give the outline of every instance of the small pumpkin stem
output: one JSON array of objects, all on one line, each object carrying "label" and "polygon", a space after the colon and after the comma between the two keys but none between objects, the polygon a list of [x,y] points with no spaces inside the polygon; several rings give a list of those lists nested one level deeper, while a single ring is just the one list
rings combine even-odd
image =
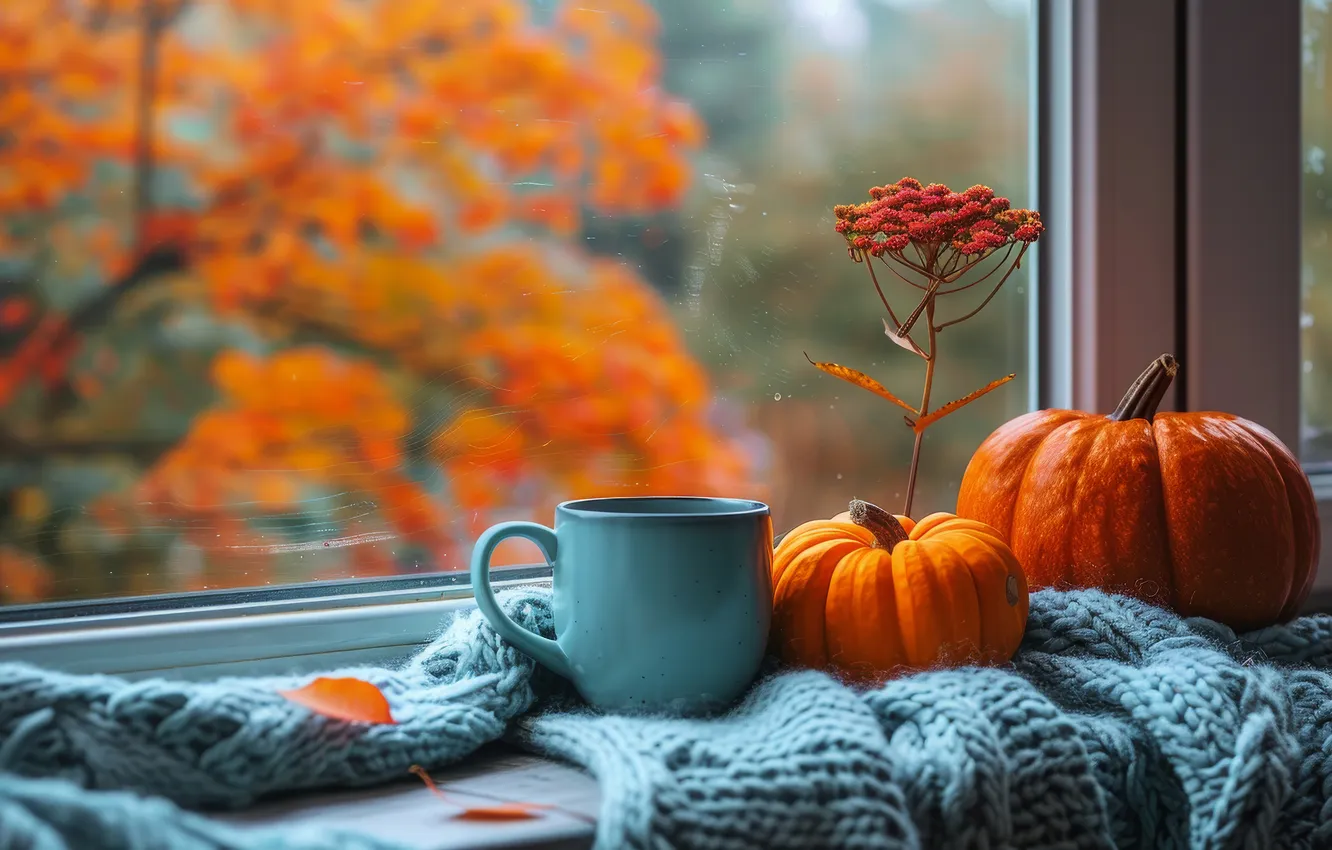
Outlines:
[{"label": "small pumpkin stem", "polygon": [[891,552],[896,545],[909,539],[906,531],[896,517],[874,504],[857,499],[850,502],[849,513],[852,522],[871,531],[876,541],[875,546]]},{"label": "small pumpkin stem", "polygon": [[1151,421],[1157,410],[1179,368],[1179,363],[1173,355],[1167,353],[1154,360],[1132,384],[1117,407],[1107,418],[1116,421],[1127,421],[1135,419],[1144,419]]}]

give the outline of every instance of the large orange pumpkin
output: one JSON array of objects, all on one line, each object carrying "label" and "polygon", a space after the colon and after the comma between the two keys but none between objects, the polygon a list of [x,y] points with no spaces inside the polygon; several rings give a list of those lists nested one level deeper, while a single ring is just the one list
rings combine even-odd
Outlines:
[{"label": "large orange pumpkin", "polygon": [[772,632],[775,648],[786,662],[800,666],[835,669],[853,678],[868,679],[891,673],[943,665],[1004,662],[1012,658],[1024,634],[1029,602],[1026,578],[1016,558],[995,530],[981,523],[939,512],[914,523],[859,500],[851,502],[851,510],[832,519],[808,522],[787,533],[775,550],[773,572],[775,594]]},{"label": "large orange pumpkin", "polygon": [[1240,630],[1264,626],[1294,617],[1310,591],[1319,557],[1320,530],[1312,488],[1294,456],[1271,432],[1253,422],[1222,412],[1166,413],[1155,412],[1179,365],[1168,353],[1154,361],[1132,385],[1116,410],[1107,416],[1067,410],[1043,410],[1027,414],[1000,427],[981,444],[965,472],[958,499],[958,514],[989,524],[1004,534],[1035,587],[1097,587],[1165,605],[1184,615],[1212,618]]}]

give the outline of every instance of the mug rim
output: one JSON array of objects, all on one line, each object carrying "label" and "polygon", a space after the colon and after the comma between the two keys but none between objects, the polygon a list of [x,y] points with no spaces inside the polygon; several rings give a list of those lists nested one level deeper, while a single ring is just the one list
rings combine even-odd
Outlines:
[{"label": "mug rim", "polygon": [[[770,513],[770,507],[765,503],[756,500],[726,497],[694,496],[614,496],[610,497],[596,497],[565,501],[557,505],[557,511],[580,517],[640,519],[680,519],[699,520],[759,516]],[[686,512],[636,512],[601,509],[593,510],[586,507],[596,503],[612,506],[616,503],[642,502],[646,501],[669,502],[698,502],[731,503],[735,509],[698,513]]]}]

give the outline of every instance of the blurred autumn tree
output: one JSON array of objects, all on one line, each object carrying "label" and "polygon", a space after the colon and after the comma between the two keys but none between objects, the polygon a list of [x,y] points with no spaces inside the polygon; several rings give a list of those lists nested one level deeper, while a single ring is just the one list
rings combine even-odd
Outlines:
[{"label": "blurred autumn tree", "polygon": [[286,0],[27,0],[0,7],[0,599],[11,603],[458,567],[478,530],[509,515],[546,518],[558,498],[653,492],[751,493],[741,444],[710,421],[707,374],[687,355],[661,297],[622,263],[586,254],[577,241],[585,214],[640,216],[675,207],[689,183],[688,156],[704,133],[692,109],[661,90],[656,15],[640,0],[580,0],[533,12],[524,0]]}]

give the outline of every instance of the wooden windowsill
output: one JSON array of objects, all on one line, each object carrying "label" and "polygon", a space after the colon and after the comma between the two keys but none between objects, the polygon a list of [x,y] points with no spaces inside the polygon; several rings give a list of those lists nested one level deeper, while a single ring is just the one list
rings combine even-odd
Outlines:
[{"label": "wooden windowsill", "polygon": [[408,776],[401,781],[373,788],[309,793],[264,803],[242,812],[221,815],[217,818],[237,826],[311,826],[349,829],[421,850],[458,850],[520,848],[539,850],[583,850],[592,846],[600,800],[596,780],[577,768],[522,752],[500,743],[483,748],[459,765],[430,773],[438,786],[462,804],[478,806],[510,801],[552,805],[539,819],[495,822],[461,821],[450,817],[457,810],[431,793],[416,777]]}]

